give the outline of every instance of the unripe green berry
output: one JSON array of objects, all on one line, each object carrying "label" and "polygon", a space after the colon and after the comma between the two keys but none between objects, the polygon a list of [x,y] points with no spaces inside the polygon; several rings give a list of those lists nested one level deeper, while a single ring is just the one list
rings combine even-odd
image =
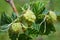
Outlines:
[{"label": "unripe green berry", "polygon": [[27,11],[23,14],[23,16],[26,20],[31,22],[35,22],[36,18],[36,17],[32,11],[28,9],[29,10],[25,10]]}]

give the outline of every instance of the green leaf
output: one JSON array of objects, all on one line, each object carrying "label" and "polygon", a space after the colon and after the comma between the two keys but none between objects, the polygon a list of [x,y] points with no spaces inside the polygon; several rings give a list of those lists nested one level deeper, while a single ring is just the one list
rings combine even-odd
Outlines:
[{"label": "green leaf", "polygon": [[5,32],[3,31],[8,31],[9,27],[8,24],[4,24],[6,25],[0,26],[0,31]]},{"label": "green leaf", "polygon": [[43,22],[41,26],[40,27],[39,32],[42,36],[44,33],[45,27],[44,22]]},{"label": "green leaf", "polygon": [[54,26],[53,23],[46,23],[46,30],[45,35],[47,35],[51,33],[51,32],[55,32],[56,31]]},{"label": "green leaf", "polygon": [[24,7],[23,8],[26,10],[27,10],[29,6],[30,5],[26,4],[22,6]]},{"label": "green leaf", "polygon": [[42,14],[43,10],[45,9],[44,4],[45,3],[39,2],[33,2],[30,4],[32,11],[36,14],[34,15]]},{"label": "green leaf", "polygon": [[9,31],[9,38],[12,40],[16,40],[17,37],[18,39],[18,33],[10,32],[13,30]]},{"label": "green leaf", "polygon": [[41,23],[45,16],[44,14],[38,14],[40,15],[36,16],[36,22],[37,24]]},{"label": "green leaf", "polygon": [[33,23],[32,26],[32,28],[38,31],[39,31],[40,27],[39,24]]},{"label": "green leaf", "polygon": [[11,16],[11,17],[14,21],[17,17],[16,13],[13,12]]},{"label": "green leaf", "polygon": [[28,28],[25,33],[25,34],[30,36],[31,37],[35,37],[33,36],[37,37],[39,34],[40,33],[36,30],[32,28]]},{"label": "green leaf", "polygon": [[1,25],[8,24],[10,24],[12,21],[11,17],[6,14],[5,13],[4,11],[1,15]]},{"label": "green leaf", "polygon": [[29,35],[24,34],[20,34],[18,38],[18,40],[32,40],[31,36],[30,38]]}]

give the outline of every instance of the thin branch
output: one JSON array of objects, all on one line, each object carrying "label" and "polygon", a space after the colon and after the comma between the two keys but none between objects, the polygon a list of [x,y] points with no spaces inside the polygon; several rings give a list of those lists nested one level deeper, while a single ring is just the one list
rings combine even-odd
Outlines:
[{"label": "thin branch", "polygon": [[14,4],[14,1],[12,0],[6,0],[6,2],[8,2],[11,6],[13,9],[13,10],[16,14],[18,17],[18,12]]}]

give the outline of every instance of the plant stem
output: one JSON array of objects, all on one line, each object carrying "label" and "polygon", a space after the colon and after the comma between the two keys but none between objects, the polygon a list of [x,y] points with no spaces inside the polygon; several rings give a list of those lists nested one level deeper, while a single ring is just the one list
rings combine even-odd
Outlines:
[{"label": "plant stem", "polygon": [[13,10],[16,14],[18,17],[18,12],[14,4],[14,1],[12,0],[6,0],[6,2],[8,2],[11,6]]}]

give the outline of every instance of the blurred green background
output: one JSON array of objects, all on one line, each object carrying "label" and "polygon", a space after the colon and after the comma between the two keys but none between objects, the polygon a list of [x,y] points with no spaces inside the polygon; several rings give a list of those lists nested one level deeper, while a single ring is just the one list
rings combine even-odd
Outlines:
[{"label": "blurred green background", "polygon": [[[20,13],[20,6],[22,6],[26,3],[28,3],[32,1],[40,1],[45,3],[46,5],[46,7],[47,9],[55,11],[57,16],[58,16],[59,21],[54,24],[56,29],[56,32],[55,33],[51,33],[51,34],[47,36],[45,35],[41,37],[45,40],[60,40],[60,0],[14,0],[15,5],[19,13]],[[10,15],[13,11],[10,5],[4,0],[0,0],[0,16],[1,14],[1,13],[6,12],[7,15],[8,13],[10,17]],[[9,40],[8,33],[6,32],[0,32],[0,40]],[[34,38],[34,40],[35,40],[35,39]]]}]

